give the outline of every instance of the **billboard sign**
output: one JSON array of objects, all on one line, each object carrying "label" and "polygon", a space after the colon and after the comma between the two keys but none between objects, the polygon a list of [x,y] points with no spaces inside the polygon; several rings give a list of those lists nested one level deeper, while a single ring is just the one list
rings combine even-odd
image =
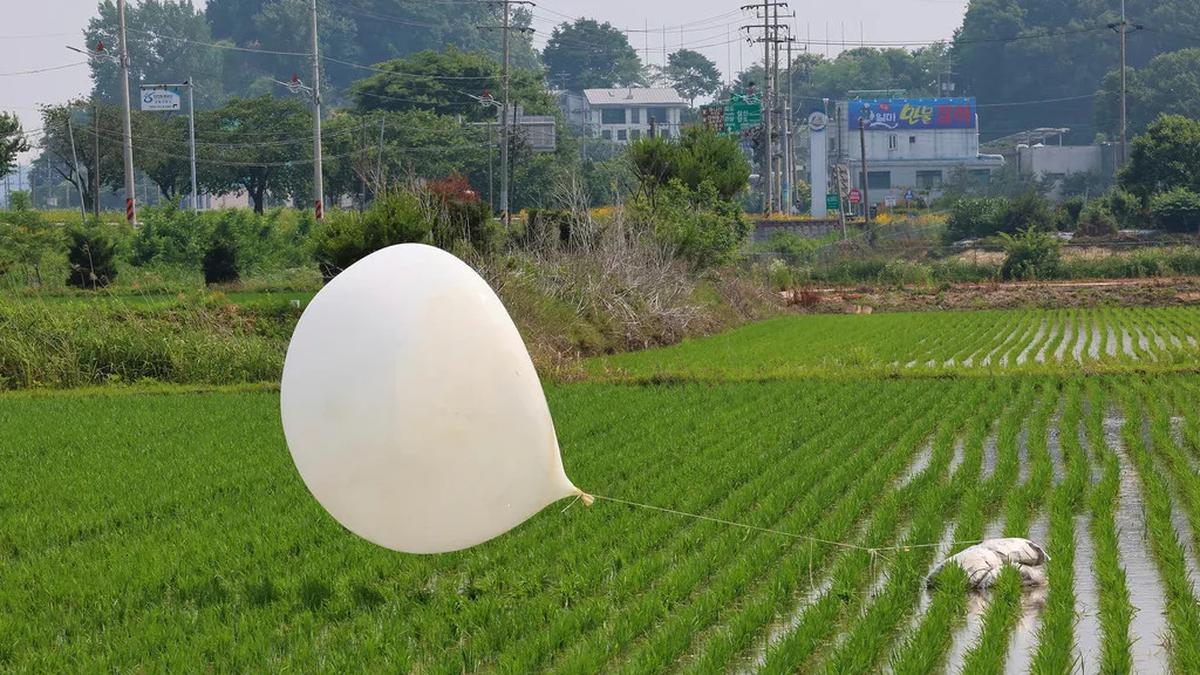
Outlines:
[{"label": "billboard sign", "polygon": [[960,129],[971,129],[975,128],[976,102],[975,98],[932,98],[918,99],[849,100],[848,121],[848,131],[858,130],[860,119],[864,120],[866,130],[871,131]]},{"label": "billboard sign", "polygon": [[141,111],[180,111],[182,97],[179,89],[171,87],[141,87]]}]

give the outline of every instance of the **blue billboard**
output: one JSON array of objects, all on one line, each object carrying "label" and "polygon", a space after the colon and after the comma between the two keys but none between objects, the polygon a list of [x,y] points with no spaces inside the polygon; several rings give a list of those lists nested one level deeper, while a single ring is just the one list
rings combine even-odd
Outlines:
[{"label": "blue billboard", "polygon": [[865,129],[879,131],[954,129],[971,129],[975,127],[976,102],[975,98],[930,98],[929,99],[849,100],[848,129],[852,131],[859,129],[859,119],[865,120]]}]

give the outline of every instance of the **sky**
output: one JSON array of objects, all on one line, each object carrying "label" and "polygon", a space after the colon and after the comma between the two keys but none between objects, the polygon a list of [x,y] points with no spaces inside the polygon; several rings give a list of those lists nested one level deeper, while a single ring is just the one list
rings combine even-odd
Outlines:
[{"label": "sky", "polygon": [[[61,102],[86,93],[91,89],[83,57],[66,49],[67,43],[83,48],[82,31],[96,11],[97,0],[4,0],[6,21],[0,29],[0,110],[18,113],[27,132],[40,128],[38,104]],[[707,54],[728,77],[761,56],[761,47],[738,39],[738,26],[754,22],[753,14],[737,10],[746,0],[537,0],[534,12],[538,47],[556,24],[570,17],[589,16],[629,31],[629,40],[646,63],[662,64],[664,51],[675,51],[682,45]],[[960,24],[968,0],[841,0],[834,2],[793,1],[788,9],[798,15],[792,20],[800,43],[810,38],[810,51],[834,56],[845,45],[852,48],[862,41],[927,43],[949,38]],[[62,66],[66,68],[30,74],[18,73]]]}]

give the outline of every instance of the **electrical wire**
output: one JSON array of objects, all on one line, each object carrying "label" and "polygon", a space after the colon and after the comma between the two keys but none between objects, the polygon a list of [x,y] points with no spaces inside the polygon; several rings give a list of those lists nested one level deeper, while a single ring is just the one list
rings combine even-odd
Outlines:
[{"label": "electrical wire", "polygon": [[88,64],[87,61],[82,61],[56,66],[29,70],[0,73],[0,77],[9,76],[16,76],[29,75],[62,70]]}]

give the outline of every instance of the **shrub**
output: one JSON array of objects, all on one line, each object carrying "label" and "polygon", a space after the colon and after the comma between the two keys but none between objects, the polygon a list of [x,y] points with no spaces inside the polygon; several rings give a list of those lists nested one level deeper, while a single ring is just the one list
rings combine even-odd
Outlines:
[{"label": "shrub", "polygon": [[794,233],[783,231],[778,231],[772,234],[768,244],[772,252],[778,253],[789,265],[811,264],[815,259],[816,252],[820,245],[818,240],[802,237]]},{"label": "shrub", "polygon": [[477,252],[486,253],[495,249],[500,231],[493,219],[490,206],[482,201],[467,179],[456,173],[442,179],[428,183],[428,191],[439,211],[433,234],[434,241],[442,248],[452,249],[458,241],[468,242]]},{"label": "shrub", "polygon": [[381,195],[361,216],[353,212],[331,211],[312,234],[312,251],[323,277],[327,282],[351,264],[375,251],[395,244],[415,242],[431,242],[434,225],[428,211],[412,191],[394,190]]},{"label": "shrub", "polygon": [[1081,215],[1085,208],[1086,204],[1085,200],[1081,197],[1076,196],[1066,199],[1057,209],[1055,215],[1058,230],[1066,232],[1076,231]]},{"label": "shrub", "polygon": [[1032,280],[1053,278],[1058,274],[1061,257],[1061,241],[1053,234],[1031,228],[1027,228],[1013,235],[1004,232],[1000,234],[1006,257],[1001,267],[1001,275],[1005,280]]},{"label": "shrub", "polygon": [[947,221],[946,239],[950,241],[989,236],[997,231],[1006,206],[1005,200],[998,198],[962,198],[954,203]]},{"label": "shrub", "polygon": [[68,233],[68,246],[67,255],[70,272],[66,283],[79,288],[94,289],[105,287],[117,277],[117,270],[115,264],[116,246],[112,239],[95,224],[72,229]]},{"label": "shrub", "polygon": [[1151,199],[1150,210],[1157,228],[1174,232],[1190,232],[1200,229],[1200,196],[1186,188],[1178,187],[1169,191],[1154,195]]},{"label": "shrub", "polygon": [[694,269],[704,269],[728,262],[737,248],[743,244],[751,228],[737,205],[719,198],[716,188],[706,181],[694,192],[677,180],[673,180],[660,190],[657,207],[650,211],[655,236],[661,242],[671,247],[677,256],[690,262]]},{"label": "shrub", "polygon": [[1113,215],[1101,204],[1092,204],[1087,207],[1079,217],[1075,230],[1078,235],[1089,237],[1114,237],[1118,232],[1117,222]]},{"label": "shrub", "polygon": [[239,279],[238,255],[230,225],[226,222],[221,222],[213,231],[202,261],[202,269],[205,281],[207,285],[233,282]]},{"label": "shrub", "polygon": [[1056,229],[1054,215],[1047,200],[1036,192],[1029,192],[1008,202],[1000,221],[997,233],[1016,233],[1022,230],[1052,231]]},{"label": "shrub", "polygon": [[906,285],[919,285],[928,284],[932,279],[932,271],[928,266],[920,263],[900,259],[889,261],[880,273],[878,279],[882,283],[899,286]]},{"label": "shrub", "polygon": [[1115,219],[1119,228],[1134,229],[1145,226],[1146,220],[1142,204],[1139,198],[1133,194],[1120,188],[1113,188],[1101,199],[1101,204]]}]

